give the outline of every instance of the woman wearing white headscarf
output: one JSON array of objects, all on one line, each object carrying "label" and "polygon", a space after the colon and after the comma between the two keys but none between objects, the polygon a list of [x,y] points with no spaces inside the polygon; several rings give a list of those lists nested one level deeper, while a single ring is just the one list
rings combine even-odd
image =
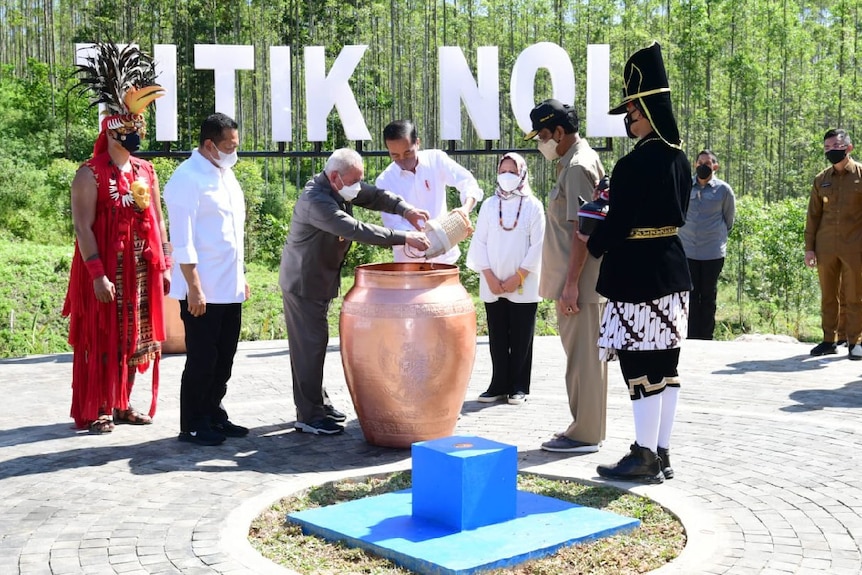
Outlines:
[{"label": "woman wearing white headscarf", "polygon": [[485,302],[492,364],[492,379],[488,389],[479,396],[478,401],[488,403],[507,398],[509,404],[522,404],[529,394],[532,362],[532,349],[537,307],[540,300],[538,290],[545,222],[543,205],[532,193],[529,183],[526,163],[523,157],[515,153],[506,153],[499,162],[495,194],[483,202],[467,256],[467,266],[480,274],[480,298]]}]

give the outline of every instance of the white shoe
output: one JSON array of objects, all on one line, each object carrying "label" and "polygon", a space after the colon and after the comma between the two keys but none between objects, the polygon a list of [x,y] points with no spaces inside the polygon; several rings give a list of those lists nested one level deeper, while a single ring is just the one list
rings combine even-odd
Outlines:
[{"label": "white shoe", "polygon": [[852,360],[862,360],[862,345],[856,344],[849,348],[848,354],[848,358]]},{"label": "white shoe", "polygon": [[527,400],[527,395],[522,392],[516,392],[516,393],[508,395],[508,401],[507,399],[508,404],[513,405],[524,404]]}]

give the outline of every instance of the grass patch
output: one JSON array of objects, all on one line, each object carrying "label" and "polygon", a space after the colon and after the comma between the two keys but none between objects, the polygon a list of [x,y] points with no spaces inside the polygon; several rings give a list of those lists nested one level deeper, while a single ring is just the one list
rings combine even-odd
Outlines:
[{"label": "grass patch", "polygon": [[[488,571],[494,575],[573,575],[583,573],[598,575],[625,575],[643,573],[659,568],[680,554],[685,544],[686,538],[682,526],[674,516],[651,500],[606,486],[589,486],[571,481],[553,480],[527,474],[518,474],[519,489],[636,518],[641,521],[641,527],[628,533],[562,549],[553,555],[511,568]],[[283,522],[287,513],[325,506],[411,487],[410,471],[384,475],[346,480],[325,484],[277,502],[252,522],[249,533],[249,541],[263,555],[273,561],[306,575],[341,575],[347,573],[382,575],[408,574],[412,572],[361,550],[327,542],[314,536],[304,536],[297,525]]]}]

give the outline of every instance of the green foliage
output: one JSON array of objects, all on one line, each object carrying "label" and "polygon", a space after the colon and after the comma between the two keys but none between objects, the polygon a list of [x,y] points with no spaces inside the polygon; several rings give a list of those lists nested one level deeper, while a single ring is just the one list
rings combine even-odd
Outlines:
[{"label": "green foliage", "polygon": [[67,160],[59,159],[52,160],[43,170],[25,162],[17,163],[8,157],[0,156],[0,181],[8,183],[0,187],[0,228],[17,238],[48,244],[57,243],[67,243],[71,235],[71,227],[69,223],[71,214],[69,186],[77,168],[75,164]]},{"label": "green foliage", "polygon": [[61,315],[68,279],[69,268],[73,251],[71,245],[64,247],[52,247],[11,240],[0,242],[0,357],[13,357],[34,354],[44,354],[68,351],[69,347],[67,343],[68,323]]},{"label": "green foliage", "polygon": [[266,265],[255,263],[247,263],[246,277],[251,290],[251,297],[243,306],[243,318],[240,337],[243,341],[286,339],[287,335],[284,319],[281,291],[278,282],[278,270]]},{"label": "green foliage", "polygon": [[[767,205],[750,197],[738,198],[736,221],[729,240],[724,276],[734,277],[737,283],[738,326],[743,327],[752,321],[751,312],[755,312],[756,322],[767,327],[769,333],[788,333],[798,338],[804,336],[806,319],[817,312],[819,288],[816,272],[804,266],[802,256],[804,249],[804,231],[807,204],[801,199],[787,199]],[[754,311],[746,302],[754,304]]]}]

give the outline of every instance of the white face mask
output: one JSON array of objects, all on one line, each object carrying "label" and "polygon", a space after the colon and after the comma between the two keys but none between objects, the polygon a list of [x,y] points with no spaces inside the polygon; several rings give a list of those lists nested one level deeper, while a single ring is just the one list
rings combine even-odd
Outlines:
[{"label": "white face mask", "polygon": [[342,182],[342,188],[338,192],[344,200],[349,202],[356,198],[361,188],[361,183],[362,182],[358,181],[348,187],[344,182],[339,172],[339,178]]},{"label": "white face mask", "polygon": [[554,138],[550,138],[544,141],[540,141],[538,144],[538,149],[547,160],[552,161],[557,159],[560,157],[556,150],[558,144],[552,139]]},{"label": "white face mask", "polygon": [[506,173],[501,173],[497,175],[497,183],[500,190],[505,194],[504,197],[508,197],[516,191],[521,182],[521,177],[517,174],[508,173],[508,172]]},{"label": "white face mask", "polygon": [[236,150],[230,153],[225,153],[216,147],[216,150],[218,157],[213,159],[214,162],[219,168],[226,169],[233,167],[237,163],[238,157]]}]

